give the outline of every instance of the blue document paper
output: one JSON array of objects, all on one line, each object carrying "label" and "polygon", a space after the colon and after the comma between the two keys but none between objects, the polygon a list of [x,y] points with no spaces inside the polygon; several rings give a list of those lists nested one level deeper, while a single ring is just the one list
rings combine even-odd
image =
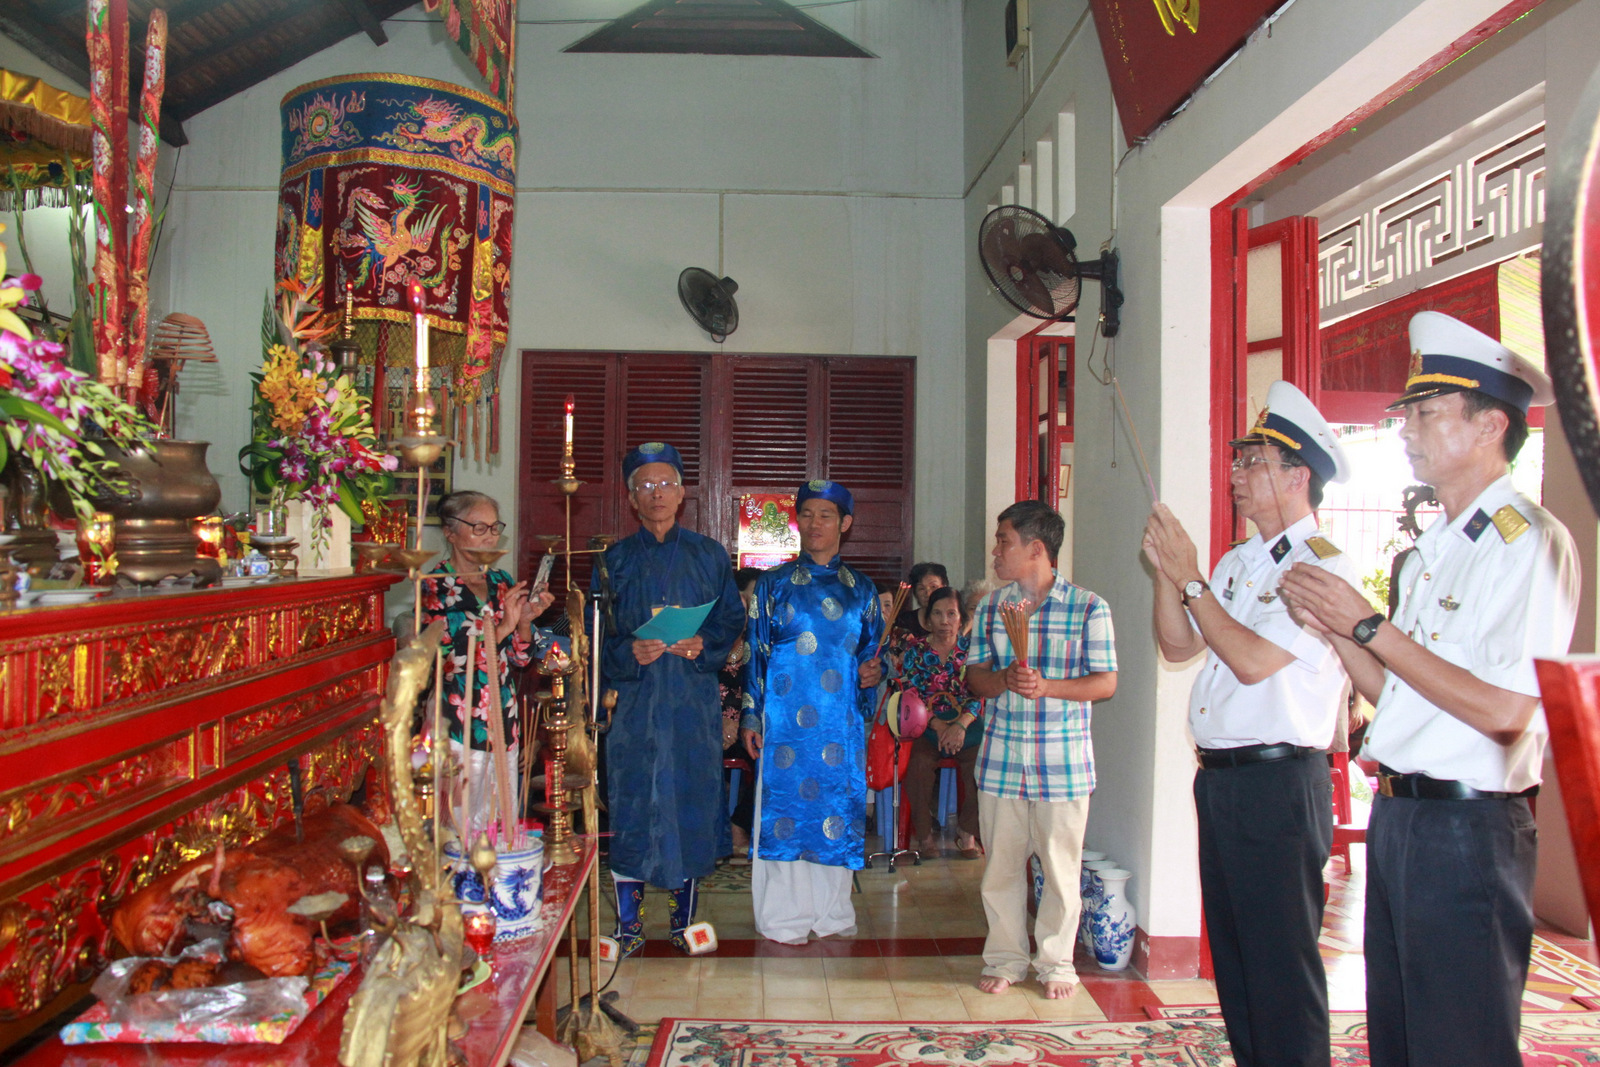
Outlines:
[{"label": "blue document paper", "polygon": [[637,639],[659,640],[671,645],[695,635],[715,603],[715,599],[702,605],[691,607],[666,607],[661,609],[649,620],[638,628],[634,635]]}]

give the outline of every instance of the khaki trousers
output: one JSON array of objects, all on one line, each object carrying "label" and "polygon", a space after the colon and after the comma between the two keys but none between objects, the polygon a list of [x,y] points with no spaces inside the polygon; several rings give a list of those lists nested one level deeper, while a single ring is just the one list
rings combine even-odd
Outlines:
[{"label": "khaki trousers", "polygon": [[[1077,981],[1073,961],[1081,903],[1079,884],[1082,843],[1089,806],[1088,798],[1054,802],[1007,799],[979,792],[980,827],[988,858],[980,889],[989,927],[984,949],[984,974],[1017,983],[1026,977],[1030,961],[1042,981]],[[1044,890],[1035,921],[1037,952],[1030,960],[1027,907],[1029,886],[1028,858],[1035,853],[1040,859],[1044,876]]]}]

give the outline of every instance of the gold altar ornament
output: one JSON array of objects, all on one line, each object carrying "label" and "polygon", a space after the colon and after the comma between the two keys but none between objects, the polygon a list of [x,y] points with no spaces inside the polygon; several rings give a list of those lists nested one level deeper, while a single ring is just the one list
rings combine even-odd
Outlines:
[{"label": "gold altar ornament", "polygon": [[[385,754],[393,792],[396,825],[412,862],[412,907],[379,946],[348,1008],[338,1056],[343,1067],[445,1067],[448,1063],[448,1025],[460,975],[463,940],[460,906],[446,895],[437,842],[426,833],[424,818],[413,792],[410,731],[412,714],[421,693],[432,681],[445,625],[438,619],[395,654],[380,718],[384,729]],[[443,744],[436,736],[434,759],[439,760]]]}]

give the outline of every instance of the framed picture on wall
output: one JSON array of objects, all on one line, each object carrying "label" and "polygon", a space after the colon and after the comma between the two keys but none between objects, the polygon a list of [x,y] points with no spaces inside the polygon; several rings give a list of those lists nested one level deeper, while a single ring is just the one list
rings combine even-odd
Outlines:
[{"label": "framed picture on wall", "polygon": [[[437,506],[441,498],[452,491],[453,475],[453,448],[446,447],[435,461],[421,473],[428,478],[424,526],[438,526]],[[415,518],[418,501],[418,470],[403,467],[393,473],[394,485],[386,500],[403,504],[408,518]]]}]

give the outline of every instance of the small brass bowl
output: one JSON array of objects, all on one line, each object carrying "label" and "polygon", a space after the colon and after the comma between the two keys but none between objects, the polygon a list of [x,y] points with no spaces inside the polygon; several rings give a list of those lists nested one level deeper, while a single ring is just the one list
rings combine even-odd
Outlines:
[{"label": "small brass bowl", "polygon": [[407,571],[418,570],[438,554],[434,551],[426,549],[402,548],[395,548],[388,553],[388,559],[403,566]]}]

